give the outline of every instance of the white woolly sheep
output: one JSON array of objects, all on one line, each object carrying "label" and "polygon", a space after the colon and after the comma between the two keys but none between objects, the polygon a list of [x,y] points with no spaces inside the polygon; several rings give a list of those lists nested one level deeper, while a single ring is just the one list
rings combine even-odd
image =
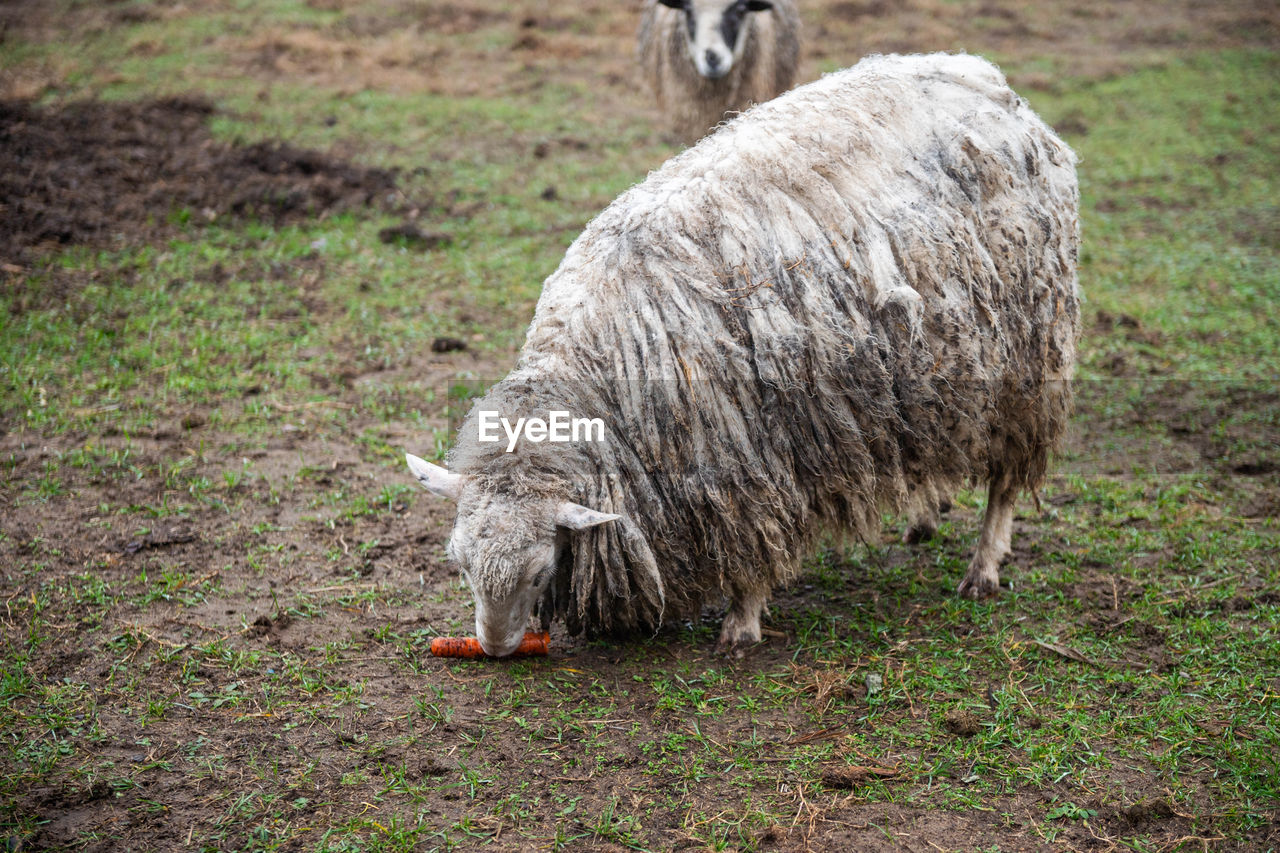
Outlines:
[{"label": "white woolly sheep", "polygon": [[[999,565],[1009,554],[1014,499],[1039,483],[1068,418],[1078,323],[1078,196],[1073,153],[1007,86],[999,70],[975,56],[877,56],[761,105],[664,165],[593,219],[546,282],[517,366],[467,416],[447,470],[409,456],[410,469],[428,489],[459,502],[449,549],[474,590],[479,641],[491,655],[511,652],[534,613],[591,634],[649,631],[674,618],[697,617],[704,599],[729,599],[720,641],[730,647],[760,640],[760,615],[774,587],[789,580],[821,535],[876,535],[882,509],[905,510],[926,521],[937,499],[970,482],[988,484],[988,501],[978,545],[958,591],[973,598],[997,591]],[[560,411],[605,422],[607,440],[562,444],[479,440],[485,411],[545,420]]]},{"label": "white woolly sheep", "polygon": [[660,108],[676,133],[689,143],[696,141],[727,116],[772,98],[792,87],[799,55],[799,20],[794,0],[648,0],[639,32],[638,53],[644,81],[652,88]]}]

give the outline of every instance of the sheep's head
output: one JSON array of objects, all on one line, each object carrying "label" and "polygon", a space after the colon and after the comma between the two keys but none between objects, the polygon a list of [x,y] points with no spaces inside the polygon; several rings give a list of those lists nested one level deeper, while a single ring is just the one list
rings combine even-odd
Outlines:
[{"label": "sheep's head", "polygon": [[457,563],[473,594],[476,610],[476,636],[487,654],[499,657],[509,655],[520,645],[535,604],[541,599],[555,573],[566,530],[582,530],[620,518],[616,515],[598,512],[574,503],[549,499],[527,499],[467,489],[466,477],[407,454],[405,458],[412,473],[429,492],[457,501],[458,513],[446,553]]},{"label": "sheep's head", "polygon": [[658,0],[663,5],[683,12],[686,20],[686,43],[690,57],[700,75],[713,80],[726,76],[741,57],[745,46],[746,21],[748,14],[772,10],[772,3],[765,0]]}]

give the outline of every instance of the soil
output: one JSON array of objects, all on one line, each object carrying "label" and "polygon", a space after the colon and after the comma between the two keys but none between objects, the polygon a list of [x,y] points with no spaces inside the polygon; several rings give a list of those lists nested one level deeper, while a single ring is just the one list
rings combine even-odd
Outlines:
[{"label": "soil", "polygon": [[977,716],[965,709],[953,709],[946,712],[943,718],[943,728],[955,735],[962,737],[969,737],[978,733],[980,729],[980,722]]},{"label": "soil", "polygon": [[[421,809],[445,824],[474,812],[477,832],[498,833],[497,849],[522,849],[522,839],[503,836],[498,799],[518,792],[527,802],[568,790],[587,816],[652,785],[638,748],[596,749],[588,729],[534,744],[521,730],[484,724],[493,706],[480,684],[493,675],[447,666],[396,640],[446,632],[466,609],[443,551],[452,510],[429,500],[348,519],[315,512],[332,490],[383,480],[386,468],[355,439],[370,429],[387,442],[407,439],[360,409],[371,371],[345,377],[332,402],[351,411],[342,438],[311,424],[299,412],[250,455],[256,470],[287,487],[282,495],[245,485],[233,512],[202,505],[127,533],[101,515],[103,505],[155,506],[178,496],[151,477],[61,467],[69,490],[53,504],[18,502],[3,509],[0,562],[40,561],[41,578],[6,581],[7,601],[31,596],[38,580],[82,590],[92,576],[135,592],[140,575],[183,577],[158,600],[120,599],[103,622],[90,604],[61,604],[48,642],[31,651],[28,670],[43,685],[100,684],[93,737],[80,743],[98,761],[113,761],[136,784],[114,786],[88,772],[27,792],[21,810],[42,820],[35,835],[12,841],[23,849],[180,849],[195,825],[253,847],[224,791],[283,803],[306,802],[293,825],[337,826],[360,817],[383,820],[379,766],[397,767],[410,783],[456,776],[460,760],[509,768],[475,811],[465,788],[441,788]],[[180,225],[249,219],[291,223],[367,206],[400,206],[395,174],[280,143],[237,145],[214,140],[207,127],[215,106],[195,98],[37,105],[25,99],[57,89],[58,72],[0,72],[0,215],[0,261],[11,276],[66,245],[137,245],[161,240]],[[435,3],[310,0],[313,8],[340,11],[337,24],[316,30],[267,27],[229,46],[244,70],[265,80],[284,75],[324,85],[471,94],[592,80],[627,102],[634,3],[587,2],[561,14],[541,3],[516,16],[495,0]],[[1016,3],[868,2],[809,3],[810,66],[871,50],[972,47],[979,18],[1005,51],[1069,56],[1104,77],[1191,29],[1205,45],[1280,44],[1280,13],[1274,3],[1086,2],[1050,14]],[[1280,395],[1263,387],[1222,387],[1206,408],[1172,383],[1154,382],[1144,407],[1077,425],[1071,448],[1083,467],[1115,472],[1150,461],[1173,471],[1199,469],[1257,517],[1274,517],[1280,504],[1275,459],[1257,450],[1280,445]],[[868,784],[893,783],[895,769],[862,764],[828,768],[819,776],[836,794],[813,791],[780,770],[776,795],[793,800],[794,822],[750,828],[750,842],[765,849],[900,850],[1049,847],[1031,830],[1049,798],[1081,796],[1064,782],[1000,794],[973,811],[942,811],[905,802],[876,803],[858,795]],[[234,472],[240,461],[203,453],[231,441],[212,411],[172,412],[150,436],[0,435],[4,477],[9,484],[32,483],[86,441],[130,452],[129,465],[150,472],[187,458],[212,480]],[[553,634],[551,658],[533,664],[542,680],[569,680],[583,696],[645,677],[644,655],[698,669],[722,663],[674,630],[646,644],[593,644]],[[1106,783],[1133,798],[1129,803],[1078,802],[1098,813],[1093,825],[1065,824],[1057,839],[1073,849],[1101,849],[1139,831],[1161,850],[1197,833],[1149,772],[1117,767]],[[808,711],[862,696],[844,677],[793,671],[789,639],[775,636],[734,667],[744,681],[790,672],[804,704],[759,711],[762,761],[780,761],[769,744],[816,736]],[[1168,667],[1172,658],[1159,627],[1131,619],[1124,609],[1142,590],[1112,579],[1100,565],[1062,593],[1117,639],[1126,656],[1107,665]],[[63,27],[102,31],[185,12],[181,4],[76,3],[54,12],[34,0],[0,5],[0,36],[6,41],[55,39]],[[496,377],[504,365],[479,361],[462,340],[443,338],[407,366],[428,387],[444,387],[461,369]],[[257,699],[232,706],[176,704],[144,725],[121,696],[164,695],[177,682],[209,694],[232,688]],[[260,699],[277,675],[244,662],[267,651],[302,663],[283,712]],[[656,707],[634,707],[635,741],[690,736],[690,723]],[[1056,546],[1048,527],[1020,520],[1011,575],[1029,568],[1038,549]],[[501,55],[495,59],[439,40],[417,45],[424,32],[448,36],[492,27]],[[670,846],[695,848],[685,814],[656,812],[645,827]],[[932,708],[955,737],[972,737],[986,721],[981,710]],[[310,678],[351,692],[307,715],[296,709]],[[1222,413],[1245,406],[1262,413],[1247,436],[1212,431]],[[689,782],[685,797],[715,814],[727,790],[714,778]],[[699,736],[726,743],[741,737],[741,714],[702,721]],[[779,606],[841,606],[843,601],[801,586],[780,594]],[[417,249],[437,245],[444,237],[414,228],[389,229],[384,238]],[[305,617],[281,609],[277,598],[303,590],[326,604]],[[1259,849],[1280,844],[1275,821],[1223,849]],[[1155,424],[1169,444],[1123,446],[1125,428]],[[452,714],[432,723],[418,702],[432,689]],[[874,601],[896,624],[909,624],[913,605]],[[226,649],[189,672],[182,668],[196,646]],[[1136,321],[1098,315],[1095,322],[1144,334]],[[312,831],[283,849],[314,849],[322,832]],[[1237,597],[1228,606],[1243,614],[1264,599]],[[588,836],[570,849],[620,849]],[[1037,729],[1054,723],[1029,714],[1018,724]],[[24,626],[1,616],[10,643]],[[47,738],[72,737],[77,719]],[[280,555],[264,569],[255,554]],[[1210,812],[1211,794],[1194,805]]]},{"label": "soil", "polygon": [[259,219],[277,224],[322,218],[339,210],[397,203],[395,175],[389,171],[357,166],[328,155],[276,142],[236,145],[214,140],[207,126],[215,107],[201,99],[172,98],[142,103],[84,102],[44,109],[24,102],[0,101],[0,211],[0,261],[21,267],[48,251],[74,245],[133,245],[163,238],[181,219],[194,216],[203,221]]}]

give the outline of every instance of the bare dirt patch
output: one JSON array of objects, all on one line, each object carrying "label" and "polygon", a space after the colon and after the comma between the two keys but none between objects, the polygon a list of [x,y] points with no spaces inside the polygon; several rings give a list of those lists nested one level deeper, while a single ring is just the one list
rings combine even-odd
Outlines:
[{"label": "bare dirt patch", "polygon": [[0,261],[22,265],[49,250],[79,244],[114,245],[142,243],[163,236],[182,220],[259,219],[278,224],[319,219],[338,211],[369,206],[393,206],[396,202],[394,172],[358,166],[323,153],[280,143],[236,145],[213,139],[206,125],[215,108],[204,100],[178,98],[139,103],[83,102],[47,109],[22,102],[0,102],[0,225]]}]

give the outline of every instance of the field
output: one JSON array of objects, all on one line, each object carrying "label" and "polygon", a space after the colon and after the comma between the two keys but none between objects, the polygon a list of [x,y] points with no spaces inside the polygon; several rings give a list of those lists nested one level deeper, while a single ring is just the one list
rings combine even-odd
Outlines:
[{"label": "field", "polygon": [[542,281],[593,214],[678,150],[632,72],[638,1],[564,4],[481,0],[9,0],[0,7],[0,841],[15,850],[1233,850],[1280,850],[1280,6],[1263,0],[1027,3],[1010,0],[803,0],[805,81],[873,52],[963,50],[986,55],[1080,154],[1085,325],[1072,434],[1036,504],[1023,498],[1001,596],[973,603],[952,594],[975,544],[984,491],[963,492],[932,542],[900,545],[901,519],[887,518],[880,540],[822,551],[770,607],[766,641],[738,661],[714,655],[720,611],[638,641],[585,641],[554,632],[548,659],[445,663],[427,653],[432,636],[472,632],[471,596],[443,555],[453,510],[412,484],[402,453],[442,459],[463,398],[512,366]]}]

